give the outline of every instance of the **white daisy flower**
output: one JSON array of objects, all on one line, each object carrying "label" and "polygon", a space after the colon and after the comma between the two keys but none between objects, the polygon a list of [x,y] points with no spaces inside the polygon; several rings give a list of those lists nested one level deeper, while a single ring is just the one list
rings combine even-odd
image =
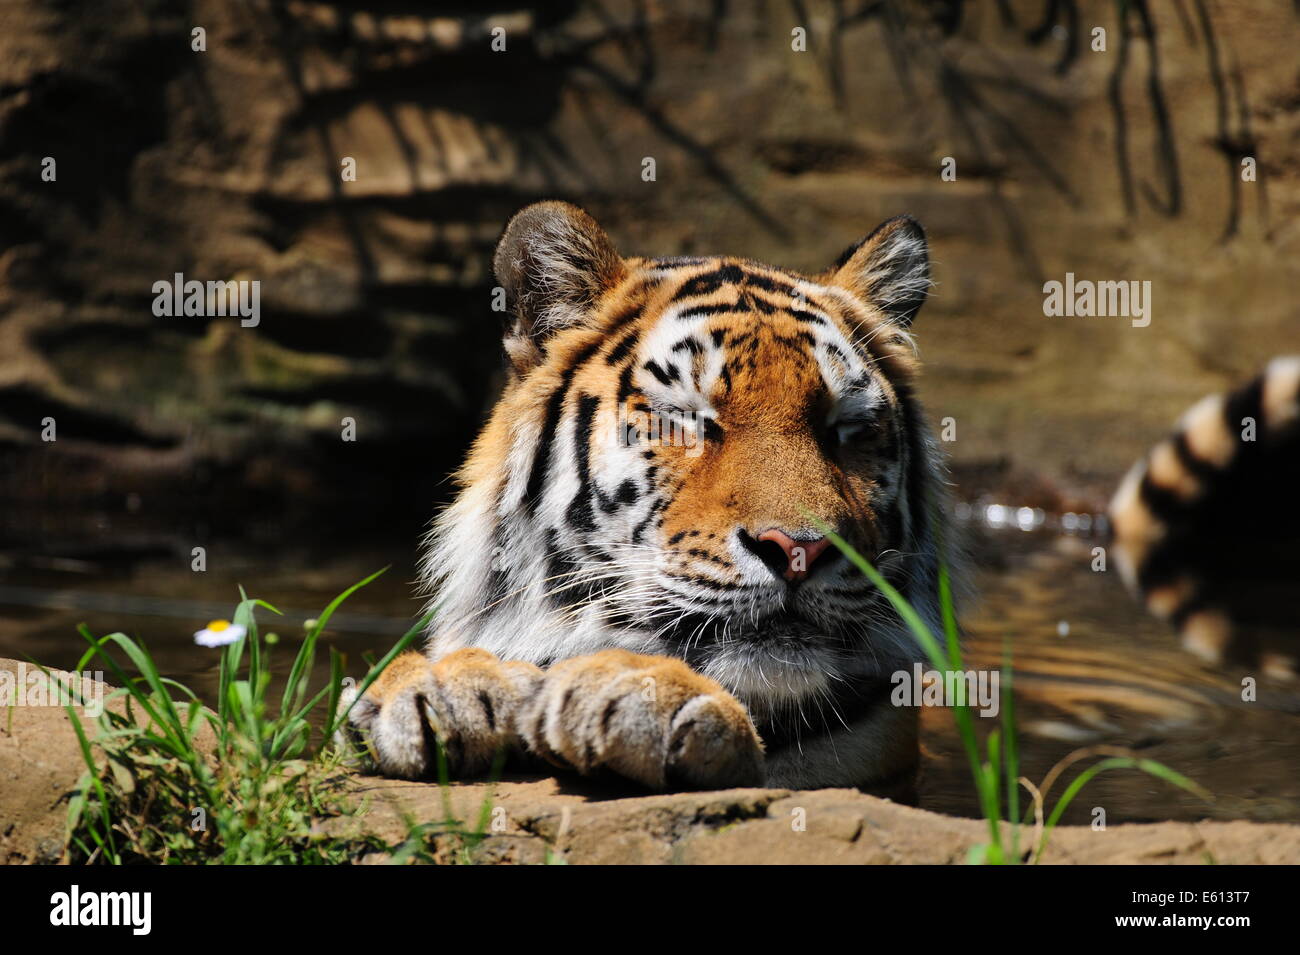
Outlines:
[{"label": "white daisy flower", "polygon": [[208,647],[219,647],[234,643],[244,636],[247,632],[245,627],[222,620],[215,620],[208,623],[207,627],[195,633],[194,638],[196,644]]}]

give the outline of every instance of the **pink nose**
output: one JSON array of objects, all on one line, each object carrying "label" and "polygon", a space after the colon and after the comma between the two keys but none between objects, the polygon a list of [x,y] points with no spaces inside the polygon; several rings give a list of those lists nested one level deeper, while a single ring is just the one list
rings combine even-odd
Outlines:
[{"label": "pink nose", "polygon": [[757,535],[757,540],[776,543],[785,554],[787,565],[783,575],[787,581],[801,581],[807,578],[814,563],[831,543],[827,538],[819,538],[815,540],[796,540],[780,530],[773,528],[764,531]]}]

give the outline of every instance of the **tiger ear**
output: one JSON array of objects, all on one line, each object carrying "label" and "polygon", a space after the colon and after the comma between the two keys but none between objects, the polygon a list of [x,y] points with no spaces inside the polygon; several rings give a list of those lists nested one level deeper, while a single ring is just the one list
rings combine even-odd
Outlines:
[{"label": "tiger ear", "polygon": [[603,293],[619,282],[625,273],[625,265],[602,228],[586,212],[566,202],[548,201],[527,206],[510,220],[499,242],[494,257],[494,272],[506,295],[506,303],[514,318],[503,343],[515,370],[521,373],[540,362],[545,341],[559,330],[583,323]]},{"label": "tiger ear", "polygon": [[881,310],[893,322],[904,327],[909,327],[925,299],[931,284],[927,241],[923,228],[909,215],[900,215],[884,222],[867,236],[845,251],[830,272],[829,281],[852,292]]}]

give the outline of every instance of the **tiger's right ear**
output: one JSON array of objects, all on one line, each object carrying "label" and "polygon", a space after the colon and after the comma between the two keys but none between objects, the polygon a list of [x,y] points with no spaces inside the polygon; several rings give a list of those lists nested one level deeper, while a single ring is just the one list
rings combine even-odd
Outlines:
[{"label": "tiger's right ear", "polygon": [[584,323],[603,293],[618,283],[625,274],[625,265],[602,228],[586,212],[566,202],[550,201],[529,205],[510,220],[494,254],[494,270],[514,319],[505,335],[504,348],[516,372],[521,374],[541,361],[545,341],[558,331]]}]

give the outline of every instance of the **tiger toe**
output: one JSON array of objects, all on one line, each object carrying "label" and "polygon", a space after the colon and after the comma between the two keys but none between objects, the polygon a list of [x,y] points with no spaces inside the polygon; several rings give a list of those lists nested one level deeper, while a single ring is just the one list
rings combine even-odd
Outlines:
[{"label": "tiger toe", "polygon": [[606,770],[656,790],[721,788],[763,784],[763,747],[745,708],[717,683],[692,671],[684,662],[672,658],[640,655],[620,650],[609,650],[560,662],[547,671],[544,688],[524,707],[519,728],[528,748],[556,764],[569,766],[585,774]]},{"label": "tiger toe", "polygon": [[507,751],[515,742],[514,717],[521,699],[533,693],[542,671],[526,663],[503,663],[485,649],[462,649],[433,662],[417,652],[407,653],[395,659],[354,705],[349,694],[340,703],[349,707],[349,736],[360,741],[373,768],[386,775],[412,779],[429,778],[437,772],[440,753],[451,776],[476,776],[488,770],[499,753]]}]

